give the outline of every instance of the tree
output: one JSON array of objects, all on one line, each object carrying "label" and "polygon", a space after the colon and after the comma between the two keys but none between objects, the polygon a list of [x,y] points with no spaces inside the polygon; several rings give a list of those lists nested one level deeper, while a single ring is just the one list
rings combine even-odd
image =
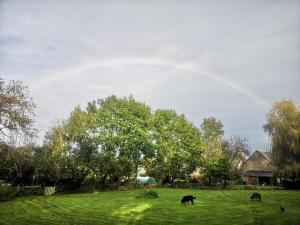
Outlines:
[{"label": "tree", "polygon": [[204,172],[209,184],[217,183],[226,185],[227,181],[229,178],[229,161],[228,154],[226,154],[227,148],[227,141],[223,137],[224,131],[222,122],[213,117],[204,118],[204,119],[201,125],[201,129],[203,134],[204,140]]},{"label": "tree", "polygon": [[220,157],[218,160],[213,162],[214,163],[207,164],[207,165],[205,169],[205,174],[209,179],[209,184],[213,184],[212,183],[213,180],[215,184],[222,185],[225,187],[227,184],[227,182],[230,178],[230,166],[228,158],[225,155],[224,157]]},{"label": "tree", "polygon": [[66,134],[65,128],[62,124],[58,124],[54,126],[46,133],[44,145],[42,147],[38,147],[34,148],[34,158],[35,170],[36,176],[39,182],[45,185],[55,185],[60,179],[61,172],[65,162],[67,155],[67,143],[65,138]]},{"label": "tree", "polygon": [[[108,183],[115,183],[119,184],[122,179],[132,179],[136,180],[139,166],[143,164],[144,159],[148,156],[152,149],[152,144],[150,136],[151,116],[152,118],[150,107],[136,101],[132,97],[128,98],[118,98],[113,95],[105,99],[100,99],[89,103],[84,111],[80,107],[76,107],[67,120],[62,123],[59,130],[55,126],[51,131],[47,138],[48,142],[46,145],[51,157],[57,158],[53,154],[57,152],[59,156],[66,150],[68,157],[67,157],[69,164],[74,169],[63,172],[65,178],[73,172],[72,179],[76,181],[76,185],[80,187],[80,183],[88,181],[87,179],[94,184],[97,182],[104,186]],[[60,162],[58,159],[53,162]],[[57,178],[58,173],[55,173]]]},{"label": "tree", "polygon": [[153,124],[153,138],[155,145],[155,154],[153,160],[149,163],[147,171],[149,174],[165,182],[171,182],[175,179],[179,178],[184,179],[190,174],[202,165],[202,158],[203,144],[200,131],[187,120],[184,115],[178,115],[174,110],[157,110],[154,115]]},{"label": "tree", "polygon": [[7,145],[6,146],[2,144],[0,154],[0,180],[4,180],[14,185],[30,184],[33,182],[34,168],[32,162],[32,151],[31,147],[23,147],[13,148]]},{"label": "tree", "polygon": [[[148,105],[138,102],[131,97],[127,98],[118,98],[114,95],[104,99],[100,99],[88,103],[87,107],[83,109],[76,107],[68,119],[48,131],[44,147],[36,151],[37,166],[39,177],[53,180],[58,183],[62,183],[68,180],[77,187],[84,183],[97,184],[103,187],[113,184],[118,186],[121,182],[136,181],[139,167],[146,167],[147,171],[154,172],[155,177],[163,179],[167,177],[171,180],[178,178],[184,178],[201,165],[202,161],[202,155],[203,143],[200,131],[195,127],[182,115],[177,115],[173,110],[157,110],[153,116]],[[41,165],[42,161],[48,161]]]},{"label": "tree", "polygon": [[228,149],[227,147],[230,163],[232,168],[240,168],[241,164],[246,160],[246,157],[250,155],[250,151],[248,141],[246,137],[238,136],[232,136],[228,141]]},{"label": "tree", "polygon": [[34,111],[35,105],[29,95],[28,88],[19,81],[12,81],[6,82],[0,77],[0,174],[0,178],[12,183],[12,184],[29,183],[31,170],[32,170],[31,159],[31,150],[30,146],[21,146],[28,144],[30,139],[31,141],[35,134],[35,131],[33,127],[34,119]]},{"label": "tree", "polygon": [[246,158],[250,155],[250,151],[248,141],[246,137],[238,136],[233,136],[227,141],[226,145],[228,145],[225,147],[226,151],[225,153],[227,156],[229,164],[230,170],[230,179],[237,181],[241,181],[242,173],[242,165],[246,160]]},{"label": "tree", "polygon": [[33,137],[35,133],[33,126],[34,118],[34,111],[35,105],[32,100],[29,96],[28,88],[19,81],[12,81],[6,82],[0,77],[0,126],[1,142],[7,141],[11,142],[15,142],[19,136],[24,139],[22,140],[27,140]]},{"label": "tree", "polygon": [[300,164],[300,109],[293,100],[283,99],[282,100],[275,102],[270,110],[267,115],[267,120],[265,125],[263,126],[266,133],[268,133],[271,139],[271,143],[272,159],[273,163],[277,169],[277,173],[279,177],[286,178],[290,178],[293,180],[299,180]]},{"label": "tree", "polygon": [[209,118],[204,118],[204,119],[201,125],[201,129],[205,140],[213,140],[220,139],[223,135],[224,134],[223,125],[221,121],[213,117],[207,117]]},{"label": "tree", "polygon": [[[150,107],[142,103],[135,101],[132,97],[126,98],[119,98],[112,96],[97,102],[96,120],[97,128],[97,133],[100,143],[99,148],[101,149],[101,153],[117,160],[120,169],[122,170],[123,176],[128,178],[134,175],[136,181],[139,166],[143,165],[144,160],[151,154],[152,148],[151,134],[152,116]],[[115,176],[118,181],[121,177]]]},{"label": "tree", "polygon": [[223,126],[222,122],[213,117],[207,117],[209,118],[204,118],[204,119],[201,125],[201,129],[204,139],[205,148],[205,152],[204,157],[206,158],[206,162],[210,161],[214,163],[214,161],[218,161],[221,156],[222,158],[223,152],[224,141],[222,139],[224,133]]}]

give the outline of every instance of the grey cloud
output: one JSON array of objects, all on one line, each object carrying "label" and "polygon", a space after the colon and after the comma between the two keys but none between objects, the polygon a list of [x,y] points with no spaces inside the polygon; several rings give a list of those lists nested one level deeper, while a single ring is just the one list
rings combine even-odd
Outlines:
[{"label": "grey cloud", "polygon": [[185,115],[198,126],[204,117],[212,115],[221,119],[225,126],[225,135],[242,134],[248,137],[253,149],[262,148],[267,145],[267,138],[262,129],[267,108],[276,100],[286,97],[300,101],[299,85],[300,81],[300,1],[186,1],[87,1],[69,1],[2,1],[0,7],[0,41],[4,40],[0,46],[0,74],[7,79],[21,79],[28,85],[37,104],[37,124],[41,130],[41,137],[51,122],[58,118],[66,118],[75,105],[85,105],[87,101],[113,94],[124,96],[131,94],[137,99],[151,105],[153,109],[160,108],[172,108]]}]

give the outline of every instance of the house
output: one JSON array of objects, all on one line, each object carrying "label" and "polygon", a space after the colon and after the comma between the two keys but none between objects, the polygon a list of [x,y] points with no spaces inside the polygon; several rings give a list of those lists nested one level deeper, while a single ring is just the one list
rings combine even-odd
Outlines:
[{"label": "house", "polygon": [[271,157],[270,152],[256,151],[245,161],[245,162],[242,167],[243,179],[247,184],[254,184],[269,185],[273,184],[274,174],[274,168],[271,161]]}]

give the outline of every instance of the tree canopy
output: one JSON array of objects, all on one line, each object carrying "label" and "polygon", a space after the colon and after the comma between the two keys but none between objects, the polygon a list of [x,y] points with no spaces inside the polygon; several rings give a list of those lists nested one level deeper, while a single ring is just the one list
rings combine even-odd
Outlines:
[{"label": "tree canopy", "polygon": [[29,96],[28,88],[19,81],[11,81],[7,82],[0,77],[0,136],[2,142],[16,142],[18,137],[21,140],[27,140],[33,137],[34,133],[33,122],[34,124],[34,111],[35,105],[32,100]]},{"label": "tree canopy", "polygon": [[[228,180],[232,179],[236,181],[242,179],[241,166],[250,152],[247,137],[233,136],[227,140],[224,136],[224,127],[221,121],[214,117],[204,118],[200,128],[195,127],[184,115],[170,109],[159,109],[152,111],[150,107],[144,103],[136,101],[133,97],[124,97],[120,98],[113,95],[108,97],[89,102],[85,108],[77,106],[66,119],[60,121],[53,125],[46,133],[43,146],[28,145],[30,139],[36,134],[33,126],[35,105],[29,95],[28,88],[18,81],[12,81],[6,82],[0,77],[0,180],[4,180],[14,185],[37,183],[47,185],[59,185],[65,188],[79,189],[82,184],[100,187],[117,186],[131,182],[136,182],[140,171],[155,178],[161,183],[172,183],[176,180],[190,179],[193,172],[198,178],[205,179],[210,184],[221,184],[226,185]],[[263,127],[270,137],[271,141],[272,160],[279,177],[299,181],[300,163],[300,109],[294,101],[284,99],[274,103],[267,115],[267,120]]]},{"label": "tree canopy", "polygon": [[170,182],[177,178],[184,178],[202,165],[202,161],[203,143],[200,131],[186,119],[184,115],[178,115],[174,110],[158,110],[154,113],[153,124],[153,138],[155,145],[155,158],[152,162],[152,166],[150,175],[155,175],[166,182]]},{"label": "tree canopy", "polygon": [[204,118],[202,123],[201,126],[201,131],[202,129],[204,139],[209,140],[213,140],[218,139],[222,137],[224,133],[223,126],[222,122],[214,117],[207,117],[209,118]]},{"label": "tree canopy", "polygon": [[263,126],[265,131],[268,133],[271,139],[271,147],[273,164],[275,165],[278,171],[278,175],[281,177],[299,178],[300,166],[300,109],[293,100],[283,99],[282,100],[275,102],[266,117],[266,124]]},{"label": "tree canopy", "polygon": [[[202,162],[203,143],[200,131],[189,122],[184,115],[178,115],[174,110],[158,110],[152,114],[150,107],[143,103],[138,102],[131,97],[127,98],[118,98],[114,95],[106,98],[90,102],[84,110],[79,107],[75,108],[68,119],[50,129],[46,136],[44,148],[37,151],[37,156],[42,158],[46,155],[49,159],[47,163],[40,166],[40,174],[44,174],[43,169],[51,171],[45,179],[51,178],[56,182],[63,178],[72,178],[75,174],[80,175],[81,182],[90,182],[104,186],[109,183],[120,183],[136,179],[139,170],[142,166],[150,176],[154,174],[156,178],[170,182],[174,179],[188,177]],[[67,164],[69,176],[63,169],[58,172],[55,168],[65,168]]]},{"label": "tree canopy", "polygon": [[6,81],[0,78],[0,180],[6,180],[14,184],[25,183],[24,178],[28,177],[27,181],[32,179],[30,172],[30,170],[32,175],[31,156],[31,149],[28,145],[32,140],[35,134],[35,130],[33,126],[34,122],[34,111],[35,105],[29,95],[28,88],[19,81]]}]

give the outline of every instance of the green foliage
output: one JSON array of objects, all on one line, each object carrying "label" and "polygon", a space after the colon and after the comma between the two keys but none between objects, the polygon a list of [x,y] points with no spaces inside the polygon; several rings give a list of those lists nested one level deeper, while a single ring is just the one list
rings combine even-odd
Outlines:
[{"label": "green foliage", "polygon": [[38,195],[42,195],[43,193],[43,192],[40,186],[24,186],[22,187],[15,187],[16,192],[16,196],[21,197],[31,196]]},{"label": "green foliage", "polygon": [[204,119],[201,125],[201,129],[203,134],[204,140],[204,156],[205,164],[216,164],[219,160],[219,159],[224,157],[225,149],[227,142],[222,139],[222,137],[224,133],[223,129],[223,125],[220,120],[217,120],[217,119],[213,117],[208,117],[210,118],[204,118]]},{"label": "green foliage", "polygon": [[222,185],[226,186],[227,182],[230,178],[230,158],[229,154],[228,141],[222,138],[224,133],[223,129],[223,125],[220,120],[213,117],[205,118],[204,119],[201,125],[201,129],[203,133],[205,149],[204,150],[204,174],[206,178],[209,185]]},{"label": "green foliage", "polygon": [[248,184],[244,185],[230,185],[226,186],[226,189],[229,190],[282,190],[283,188],[284,187],[276,186],[269,186],[255,185],[251,185]]},{"label": "green foliage", "polygon": [[176,184],[177,183],[188,183],[191,181],[188,179],[174,179],[174,181],[172,181]]},{"label": "green foliage", "polygon": [[4,201],[9,200],[16,196],[17,192],[13,187],[11,184],[3,182],[4,181],[0,181],[0,201]]},{"label": "green foliage", "polygon": [[32,182],[34,169],[32,163],[32,158],[31,145],[36,132],[33,126],[34,124],[34,113],[35,105],[29,95],[28,88],[19,81],[5,81],[0,76],[0,180],[4,180],[14,185],[23,184],[31,184]]},{"label": "green foliage", "polygon": [[263,126],[266,132],[270,135],[272,143],[272,160],[277,169],[277,176],[284,178],[299,179],[300,167],[300,108],[291,100],[284,99],[274,103],[271,109],[267,115],[267,123]]},{"label": "green foliage", "polygon": [[211,140],[220,139],[223,135],[224,134],[223,125],[220,120],[215,119],[217,118],[211,117],[207,117],[209,118],[204,118],[204,119],[201,125],[201,129],[205,140]]},{"label": "green foliage", "polygon": [[33,127],[34,119],[34,113],[35,105],[32,100],[29,96],[28,87],[24,86],[22,82],[18,81],[13,81],[5,82],[0,76],[0,132],[1,142],[12,143],[18,142],[21,143],[24,141],[25,144],[29,140],[35,135],[35,131]]},{"label": "green foliage", "polygon": [[207,164],[204,173],[205,171],[205,177],[209,178],[208,179],[208,183],[211,185],[212,184],[217,185],[215,184],[226,186],[228,181],[230,178],[230,166],[228,158],[221,158],[216,162],[211,164]]},{"label": "green foliage", "polygon": [[[153,149],[150,128],[151,130],[152,117],[150,107],[149,107],[142,103],[137,102],[132,98],[125,98],[119,99],[112,95],[111,97],[98,101],[98,109],[96,115],[96,120],[98,133],[97,136],[99,139],[100,147],[104,154],[110,155],[116,162],[119,168],[122,172],[123,177],[128,177],[133,174],[137,177],[138,168],[148,156],[152,154]],[[117,173],[113,175],[117,178],[121,178]]]},{"label": "green foliage", "polygon": [[37,195],[41,195],[42,193],[41,187],[39,186],[27,186],[15,187],[12,185],[8,183],[1,181],[0,182],[0,202],[10,200],[16,197],[21,197]]},{"label": "green foliage", "polygon": [[139,198],[157,198],[159,197],[157,192],[153,190],[148,190],[150,189],[146,190],[140,191],[138,196],[136,197]]},{"label": "green foliage", "polygon": [[[143,103],[138,102],[131,97],[119,98],[111,96],[104,99],[100,99],[88,103],[86,108],[75,107],[67,119],[59,122],[49,129],[45,137],[44,146],[36,147],[24,155],[23,150],[13,151],[7,151],[5,145],[0,145],[0,164],[5,170],[0,169],[0,177],[11,182],[14,177],[24,177],[23,171],[27,170],[32,183],[38,184],[59,186],[58,190],[80,189],[82,185],[95,189],[96,187],[105,188],[111,187],[116,188],[120,185],[132,182],[136,183],[139,169],[144,168],[147,175],[154,177],[159,181],[165,183],[171,183],[177,179],[188,179],[193,171],[206,169],[209,178],[227,182],[228,165],[222,160],[228,156],[224,154],[225,143],[222,139],[223,131],[223,126],[221,122],[212,117],[205,119],[202,125],[204,139],[198,128],[188,121],[184,115],[178,115],[174,110],[157,110],[152,114],[150,107]],[[10,157],[5,156],[6,151],[14,155]],[[14,159],[10,161],[5,158]]]},{"label": "green foliage", "polygon": [[[55,126],[47,133],[44,147],[36,151],[37,171],[39,177],[44,176],[49,179],[64,185],[66,182],[79,188],[81,184],[98,185],[104,187],[109,183],[114,183],[119,184],[123,180],[127,180],[137,176],[138,168],[149,155],[153,155],[153,146],[151,136],[151,132],[152,116],[150,108],[144,104],[136,101],[132,98],[119,98],[112,96],[105,99],[101,99],[89,103],[85,110],[76,107],[67,120],[62,122]],[[47,163],[43,163],[47,159]]]},{"label": "green foliage", "polygon": [[44,147],[38,147],[34,148],[34,159],[36,178],[39,182],[43,183],[45,182],[50,184],[47,185],[52,185],[56,183],[59,179],[63,168],[67,159],[67,155],[64,138],[64,128],[61,126],[54,126],[46,135],[46,139]]},{"label": "green foliage", "polygon": [[32,183],[33,178],[34,168],[32,162],[32,149],[29,147],[18,147],[18,148],[2,144],[0,147],[0,180],[4,180],[14,185],[22,184],[26,184],[28,185]]},{"label": "green foliage", "polygon": [[203,144],[199,130],[195,127],[186,119],[184,115],[178,115],[174,110],[157,110],[154,115],[153,124],[153,137],[155,145],[155,152],[153,159],[149,160],[147,166],[147,173],[165,182],[172,182],[173,179],[180,178],[184,178],[194,171],[198,167],[202,165],[201,163]]},{"label": "green foliage", "polygon": [[[114,95],[105,99],[89,102],[85,110],[76,107],[68,119],[53,127],[46,135],[45,146],[35,152],[38,177],[43,177],[59,183],[70,182],[77,187],[81,184],[92,184],[104,187],[113,183],[117,184],[131,180],[135,181],[140,167],[144,165],[148,173],[161,180],[165,179],[184,178],[201,165],[201,157],[203,145],[200,132],[182,115],[177,115],[173,110],[157,110],[153,115],[149,106],[136,101],[132,97],[126,98],[118,98]],[[47,159],[46,164],[41,163]]]}]

